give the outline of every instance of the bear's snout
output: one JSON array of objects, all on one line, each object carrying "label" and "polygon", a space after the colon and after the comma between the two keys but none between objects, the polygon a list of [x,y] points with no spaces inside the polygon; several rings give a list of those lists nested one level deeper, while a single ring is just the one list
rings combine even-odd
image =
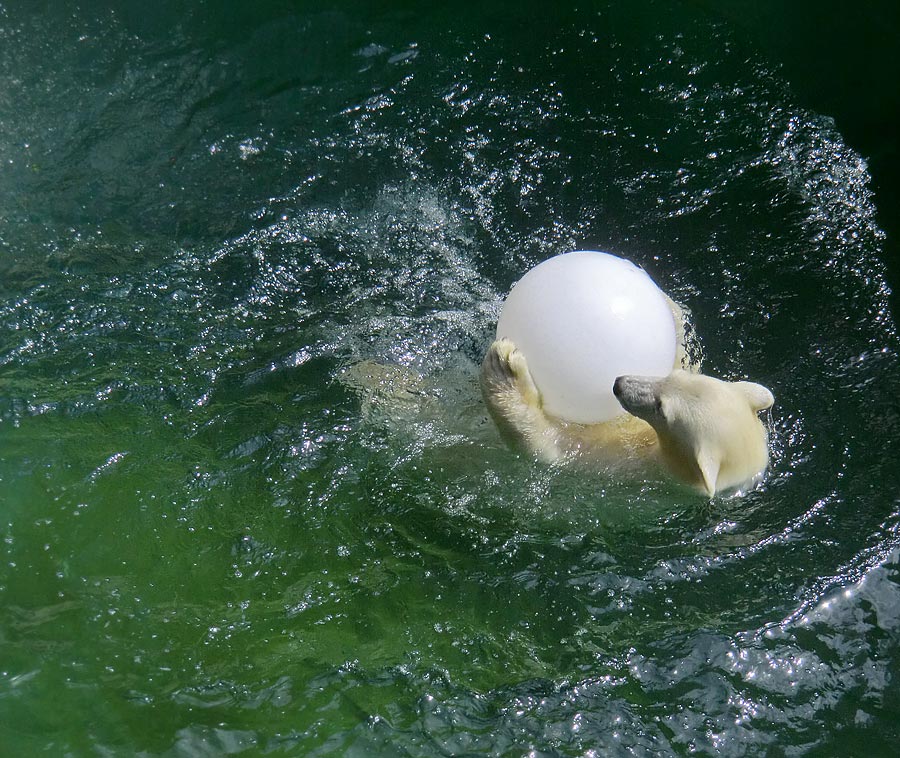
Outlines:
[{"label": "bear's snout", "polygon": [[624,376],[619,376],[615,381],[613,387],[613,393],[620,402],[634,397],[643,393],[646,389],[640,377]]},{"label": "bear's snout", "polygon": [[616,378],[613,385],[613,394],[625,410],[631,411],[629,405],[629,401],[633,402],[636,392],[634,377],[626,376],[621,376]]},{"label": "bear's snout", "polygon": [[626,375],[618,377],[615,381],[613,387],[613,393],[624,409],[634,415],[644,418],[656,407],[660,380],[658,378]]}]

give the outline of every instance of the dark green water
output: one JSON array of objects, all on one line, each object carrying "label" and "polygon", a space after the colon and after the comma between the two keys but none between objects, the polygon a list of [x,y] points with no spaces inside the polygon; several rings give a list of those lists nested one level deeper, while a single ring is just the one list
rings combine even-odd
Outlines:
[{"label": "dark green water", "polygon": [[[815,111],[733,14],[693,3],[610,3],[568,12],[486,2],[464,12],[457,4],[164,3],[0,8],[0,751],[9,755],[769,755],[894,755],[900,747],[900,375],[885,265],[889,248],[866,163],[827,112]],[[710,374],[761,381],[775,391],[772,471],[763,487],[741,499],[705,501],[669,484],[612,482],[519,460],[501,445],[481,406],[475,376],[503,295],[528,266],[574,247],[603,249],[635,259],[693,313]],[[345,369],[366,360],[413,369],[425,378],[418,402],[388,407],[342,381]]]}]

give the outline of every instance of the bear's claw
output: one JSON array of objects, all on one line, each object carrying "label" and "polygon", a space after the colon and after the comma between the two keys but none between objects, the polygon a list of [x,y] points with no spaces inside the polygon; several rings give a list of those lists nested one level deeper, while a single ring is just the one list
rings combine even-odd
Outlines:
[{"label": "bear's claw", "polygon": [[491,346],[486,356],[483,364],[485,377],[490,383],[497,385],[505,384],[514,387],[519,393],[527,404],[540,407],[541,403],[540,393],[532,378],[524,355],[511,340],[503,338],[494,342]]}]

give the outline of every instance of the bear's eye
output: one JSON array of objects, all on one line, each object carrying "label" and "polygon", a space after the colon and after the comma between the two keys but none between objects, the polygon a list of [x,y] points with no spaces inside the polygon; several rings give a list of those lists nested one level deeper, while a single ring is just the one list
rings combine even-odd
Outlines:
[{"label": "bear's eye", "polygon": [[665,413],[663,407],[663,403],[661,399],[657,399],[655,403],[655,407],[656,413],[665,418]]}]

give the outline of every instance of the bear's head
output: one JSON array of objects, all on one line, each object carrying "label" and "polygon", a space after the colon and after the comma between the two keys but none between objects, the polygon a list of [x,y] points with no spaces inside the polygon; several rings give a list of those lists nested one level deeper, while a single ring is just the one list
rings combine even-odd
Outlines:
[{"label": "bear's head", "polygon": [[775,403],[772,393],[761,385],[750,382],[729,382],[682,370],[675,370],[666,377],[622,376],[615,380],[613,392],[625,410],[650,424],[656,432],[663,460],[676,477],[712,497],[718,491],[738,489],[753,483],[764,471],[768,463],[768,443],[766,431],[758,416],[758,412],[769,408]]}]

